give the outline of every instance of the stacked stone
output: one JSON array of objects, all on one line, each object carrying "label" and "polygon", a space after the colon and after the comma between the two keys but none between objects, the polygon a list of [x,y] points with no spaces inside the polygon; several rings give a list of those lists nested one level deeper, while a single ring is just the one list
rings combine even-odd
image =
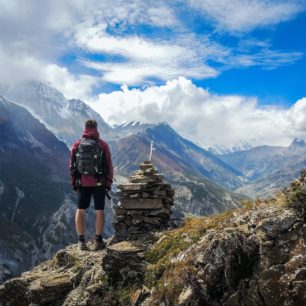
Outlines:
[{"label": "stacked stone", "polygon": [[144,260],[143,262],[145,248],[139,244],[134,242],[126,241],[121,242],[107,247],[107,253],[103,260],[102,265],[104,270],[108,275],[113,285],[120,283],[124,285],[128,284],[129,282],[133,282],[137,281],[142,282],[143,275],[144,271]]},{"label": "stacked stone", "polygon": [[115,237],[117,241],[126,240],[135,240],[148,235],[148,233],[167,227],[170,218],[171,208],[174,204],[174,190],[172,189],[170,184],[165,183],[164,178],[161,174],[159,174],[150,161],[145,161],[140,165],[140,169],[135,172],[129,179],[129,183],[119,185],[118,187],[121,191],[119,194],[119,198],[121,205],[115,209],[116,214],[114,219]]}]

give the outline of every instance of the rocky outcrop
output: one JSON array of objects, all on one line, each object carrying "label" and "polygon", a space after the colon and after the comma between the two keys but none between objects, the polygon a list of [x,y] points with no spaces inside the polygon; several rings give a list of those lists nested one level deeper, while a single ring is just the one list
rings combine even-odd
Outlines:
[{"label": "rocky outcrop", "polygon": [[195,277],[196,291],[202,303],[211,304],[218,302],[234,293],[241,279],[244,279],[252,275],[253,270],[257,262],[259,256],[257,243],[253,238],[239,232],[228,230],[223,233],[218,233],[207,247],[201,250],[201,255],[196,259],[195,264],[198,271]]},{"label": "rocky outcrop", "polygon": [[[145,305],[158,305],[163,302],[167,305],[258,305],[305,305],[306,299],[306,227],[301,218],[290,210],[283,207],[265,207],[267,204],[261,204],[239,216],[234,213],[232,218],[223,222],[220,228],[211,229],[209,223],[207,233],[184,251],[180,252],[169,261],[160,259],[153,263],[157,266],[169,262],[173,265],[171,270],[176,271],[175,276],[169,271],[164,272],[161,277],[158,277],[152,282],[157,285]],[[158,284],[164,284],[166,287],[161,294]],[[199,228],[202,232],[205,227],[205,223]],[[187,244],[190,237],[186,237]],[[182,266],[189,267],[182,270]],[[158,273],[158,269],[153,270]]]},{"label": "rocky outcrop", "polygon": [[145,247],[139,243],[126,241],[122,241],[122,242],[112,245],[107,248],[107,253],[102,264],[103,268],[106,272],[112,285],[122,284],[126,285],[137,280],[140,284],[143,280],[143,277],[145,269],[144,255]]},{"label": "rocky outcrop", "polygon": [[109,245],[106,251],[79,252],[73,245],[57,253],[54,258],[17,278],[9,281],[0,287],[0,305],[27,305],[31,304],[48,305],[136,305],[149,306],[153,305],[166,306],[208,305],[217,306],[221,305],[274,306],[284,305],[289,306],[306,305],[306,226],[303,213],[304,209],[303,191],[306,186],[305,173],[302,178],[277,197],[269,201],[259,201],[246,203],[241,209],[209,217],[187,219],[182,227],[153,234],[156,242],[140,245],[132,241],[127,241]]}]

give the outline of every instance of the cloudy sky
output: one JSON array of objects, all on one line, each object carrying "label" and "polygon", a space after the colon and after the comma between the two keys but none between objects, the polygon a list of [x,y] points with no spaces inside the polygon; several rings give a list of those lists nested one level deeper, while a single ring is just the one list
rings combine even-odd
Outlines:
[{"label": "cloudy sky", "polygon": [[184,136],[203,146],[218,144],[226,146],[248,143],[255,145],[263,144],[286,145],[295,137],[306,138],[306,95],[305,91],[306,61],[306,0],[165,0],[161,1],[85,0],[0,0],[0,82],[9,84],[34,79],[49,83],[61,91],[69,98],[81,98],[99,112],[111,124],[135,121],[154,123],[166,121]]}]

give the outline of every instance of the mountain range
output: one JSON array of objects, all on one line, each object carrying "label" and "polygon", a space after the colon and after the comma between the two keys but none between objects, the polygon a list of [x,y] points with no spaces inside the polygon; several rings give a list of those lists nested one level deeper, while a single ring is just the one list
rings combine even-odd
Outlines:
[{"label": "mountain range", "polygon": [[306,143],[300,139],[295,139],[288,147],[266,146],[255,147],[251,149],[218,156],[219,158],[239,171],[250,181],[243,186],[236,189],[236,191],[254,198],[257,197],[266,197],[271,195],[284,187],[291,181],[299,176],[301,170],[306,167]]},{"label": "mountain range", "polygon": [[[57,250],[75,240],[74,215],[76,199],[69,184],[68,171],[69,148],[74,141],[80,138],[85,121],[89,118],[96,119],[101,136],[110,144],[117,182],[124,181],[144,160],[148,159],[151,141],[154,141],[153,164],[166,178],[175,190],[176,209],[181,212],[199,215],[208,215],[239,207],[242,199],[247,197],[268,196],[287,185],[293,178],[298,177],[301,169],[305,167],[306,144],[300,140],[296,140],[288,147],[275,147],[267,146],[257,147],[245,146],[243,151],[234,150],[223,154],[214,154],[212,150],[205,150],[182,137],[166,123],[146,124],[135,122],[112,127],[106,123],[102,117],[81,100],[67,99],[57,90],[48,85],[35,81],[11,86],[0,85],[0,122],[2,142],[0,146],[1,159],[0,166],[0,205],[2,212],[0,216],[0,229],[3,234],[0,239],[0,281],[18,273],[44,259],[49,257]],[[107,215],[106,236],[110,236],[113,230],[111,224],[113,211],[111,205],[107,206]],[[92,224],[88,223],[89,233],[93,232]],[[93,219],[93,211],[89,211],[89,219]],[[113,202],[117,201],[116,194],[113,194]]]},{"label": "mountain range", "polygon": [[[112,154],[118,177],[126,177],[137,168],[139,163],[148,158],[150,143],[154,139],[155,150],[153,154],[153,160],[159,170],[174,182],[186,179],[196,182],[208,180],[211,184],[215,184],[224,189],[225,195],[235,198],[233,192],[241,193],[250,197],[267,196],[282,188],[295,177],[299,175],[300,170],[305,166],[304,142],[296,140],[288,147],[276,147],[270,146],[252,147],[249,143],[235,145],[232,150],[227,150],[220,144],[208,150],[199,147],[181,136],[166,123],[152,124],[143,124],[139,122],[132,122],[112,127],[106,123],[102,117],[81,100],[67,99],[60,92],[48,85],[34,81],[21,84],[8,86],[0,85],[0,94],[13,101],[25,107],[61,140],[63,140],[69,148],[75,140],[80,138],[84,122],[88,117],[97,120],[100,133],[104,139],[110,143]],[[222,202],[224,198],[217,195],[213,197]],[[206,195],[212,194],[208,189]],[[225,205],[224,209],[230,208]]]},{"label": "mountain range", "polygon": [[[211,206],[218,202],[218,210],[223,211],[238,205],[241,197],[233,194],[229,189],[233,189],[243,186],[244,179],[242,175],[212,154],[178,135],[169,125],[164,123],[155,125],[139,124],[130,124],[113,128],[106,123],[101,116],[80,100],[68,100],[57,90],[45,84],[34,81],[12,86],[0,86],[0,93],[9,99],[27,108],[33,115],[41,120],[55,135],[69,146],[76,140],[80,138],[85,120],[91,118],[96,119],[101,136],[109,142],[117,175],[127,177],[134,170],[138,168],[139,163],[148,158],[149,153],[150,141],[155,140],[156,151],[154,153],[154,165],[174,182],[179,182],[186,177],[196,185],[200,184],[202,192],[201,198],[209,201],[196,203],[205,207],[198,211],[205,212],[206,202]],[[181,198],[184,202],[189,201],[189,198]],[[215,194],[214,190],[221,190]],[[226,188],[225,190],[216,185]],[[189,192],[193,193],[191,188]],[[209,184],[205,183],[209,180]]]},{"label": "mountain range", "polygon": [[245,178],[239,172],[232,168],[209,152],[199,147],[177,134],[167,123],[163,123],[155,125],[145,124],[136,124],[132,123],[124,126],[117,126],[115,129],[120,136],[117,141],[112,143],[114,164],[116,165],[117,172],[125,176],[136,170],[141,162],[149,157],[150,142],[154,141],[154,149],[152,157],[152,162],[160,171],[164,173],[168,181],[172,184],[176,191],[176,207],[182,212],[200,215],[206,215],[237,207],[244,197],[229,190],[243,186]]}]

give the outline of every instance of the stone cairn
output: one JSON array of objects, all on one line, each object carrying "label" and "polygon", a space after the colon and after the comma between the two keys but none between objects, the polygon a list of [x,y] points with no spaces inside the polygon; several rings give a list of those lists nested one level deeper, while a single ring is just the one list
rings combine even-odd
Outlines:
[{"label": "stone cairn", "polygon": [[174,191],[171,187],[171,185],[164,182],[164,177],[160,174],[159,174],[150,161],[146,161],[140,164],[140,170],[137,170],[129,179],[129,183],[119,185],[118,187],[121,191],[119,194],[119,200],[121,205],[114,209],[116,214],[114,219],[115,237],[116,241],[129,240],[137,240],[142,238],[153,232],[167,227],[170,218],[171,208],[174,204]]},{"label": "stone cairn", "polygon": [[115,214],[114,221],[115,235],[111,244],[107,248],[107,253],[103,262],[103,266],[114,286],[119,283],[127,283],[132,279],[137,279],[141,282],[145,265],[143,261],[147,243],[150,243],[151,236],[155,231],[167,228],[169,221],[172,207],[174,203],[174,191],[169,184],[165,183],[163,176],[156,171],[150,161],[145,161],[140,166],[140,170],[137,170],[129,179],[129,183],[119,185],[118,188],[120,189],[119,196],[120,205],[115,208]]}]

